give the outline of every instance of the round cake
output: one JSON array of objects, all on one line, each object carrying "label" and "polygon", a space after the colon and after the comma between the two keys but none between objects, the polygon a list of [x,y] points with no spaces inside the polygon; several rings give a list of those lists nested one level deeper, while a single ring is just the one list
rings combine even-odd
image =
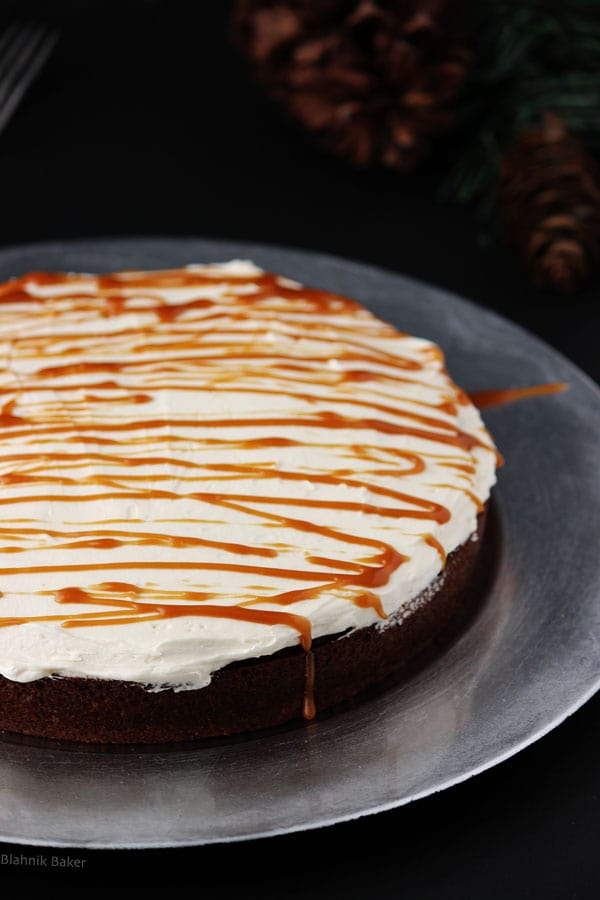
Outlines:
[{"label": "round cake", "polygon": [[187,741],[260,729],[305,717],[347,700],[402,668],[461,613],[481,543],[487,506],[499,457],[477,409],[447,373],[442,352],[432,341],[402,333],[353,300],[263,271],[248,261],[235,261],[160,271],[101,274],[30,273],[0,285],[1,348],[0,523],[0,730],[70,741],[129,743]]}]

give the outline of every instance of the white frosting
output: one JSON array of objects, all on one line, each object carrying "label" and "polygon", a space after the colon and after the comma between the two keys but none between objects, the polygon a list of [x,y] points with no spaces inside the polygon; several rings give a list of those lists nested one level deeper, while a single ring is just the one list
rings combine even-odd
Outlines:
[{"label": "white frosting", "polygon": [[[309,292],[283,277],[251,304],[261,272],[249,262],[237,262],[189,267],[183,273],[123,273],[108,287],[91,274],[52,280],[25,277],[0,288],[0,384],[5,424],[0,433],[0,674],[23,683],[48,675],[88,676],[183,688],[207,686],[212,673],[231,662],[266,655],[299,642],[297,627],[199,614],[150,619],[141,606],[125,624],[71,626],[64,618],[94,612],[115,620],[124,610],[102,601],[130,599],[145,604],[229,607],[250,602],[244,609],[283,612],[307,619],[314,638],[384,622],[374,605],[357,605],[364,588],[351,582],[336,584],[335,574],[375,565],[384,542],[408,558],[370,592],[379,597],[385,614],[401,620],[403,609],[440,574],[441,556],[429,534],[448,554],[475,532],[478,503],[485,503],[495,479],[496,454],[477,410],[469,403],[457,403],[455,411],[433,407],[456,399],[459,392],[446,373],[440,351],[427,340],[401,335],[363,309],[329,297],[328,305],[316,311]],[[432,501],[451,511],[447,522],[394,515],[395,509],[422,510],[409,497]],[[329,584],[333,587],[284,606],[273,595]],[[434,441],[426,434],[453,435],[458,429],[482,442],[471,447]],[[56,602],[72,586],[88,592],[98,602]],[[399,448],[424,461],[424,470],[402,475],[414,463],[397,455]],[[349,370],[389,376],[379,380],[342,379]],[[280,446],[249,446],[245,441],[285,437]],[[298,520],[329,528],[326,533],[298,528]],[[109,587],[107,583],[133,584],[139,593]],[[398,425],[420,429],[421,436],[398,433]],[[419,368],[397,368],[398,359],[415,361]],[[163,310],[185,304],[174,316],[156,314]],[[437,420],[441,425],[419,423],[415,415]],[[352,535],[374,542],[370,546],[352,542]],[[93,539],[105,539],[106,546],[84,546]],[[331,484],[317,481],[322,475],[334,476]],[[384,493],[390,490],[409,496],[403,499]],[[251,548],[243,554],[230,544]]]}]

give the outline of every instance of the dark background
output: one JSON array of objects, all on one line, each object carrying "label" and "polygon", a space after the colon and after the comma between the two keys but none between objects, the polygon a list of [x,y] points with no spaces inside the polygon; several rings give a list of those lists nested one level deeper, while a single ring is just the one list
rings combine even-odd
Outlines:
[{"label": "dark background", "polygon": [[[0,245],[68,238],[125,235],[191,235],[248,240],[324,251],[375,264],[439,285],[503,314],[549,342],[599,382],[600,287],[597,280],[576,297],[562,298],[532,290],[517,260],[481,224],[471,211],[442,204],[437,198],[440,181],[461,141],[439,146],[430,162],[412,176],[357,171],[322,155],[260,95],[245,64],[227,38],[231,3],[205,0],[193,10],[176,2],[129,0],[121,3],[93,2],[4,4],[0,16],[51,18],[61,29],[61,38],[50,62],[0,139]],[[74,888],[125,872],[135,877],[161,873],[194,889],[199,897],[269,897],[481,898],[594,898],[600,894],[598,744],[600,737],[600,696],[595,697],[561,726],[519,755],[463,784],[394,811],[317,831],[225,846],[156,851],[71,851],[87,860],[84,870],[69,873]],[[0,884],[10,876],[23,883],[32,873],[2,865]],[[33,854],[39,849],[1,846],[0,851]],[[47,883],[65,875],[48,870]]]}]

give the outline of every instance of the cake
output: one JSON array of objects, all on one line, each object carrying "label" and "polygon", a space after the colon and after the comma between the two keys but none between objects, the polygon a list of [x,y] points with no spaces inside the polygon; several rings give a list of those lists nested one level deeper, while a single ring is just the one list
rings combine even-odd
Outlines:
[{"label": "cake", "polygon": [[355,696],[399,670],[458,614],[478,555],[499,455],[477,409],[447,373],[442,350],[429,340],[402,333],[353,300],[263,271],[248,261],[235,261],[157,271],[127,271],[101,275],[33,272],[0,286],[1,347],[0,530],[0,730],[74,742],[157,743],[223,736],[305,719]]}]

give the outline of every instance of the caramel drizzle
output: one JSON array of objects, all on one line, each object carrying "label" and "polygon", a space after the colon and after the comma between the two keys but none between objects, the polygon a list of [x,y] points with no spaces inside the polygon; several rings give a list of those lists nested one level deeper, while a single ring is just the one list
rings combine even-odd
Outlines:
[{"label": "caramel drizzle", "polygon": [[480,409],[488,408],[508,404],[523,399],[559,393],[568,390],[568,384],[561,382],[554,382],[518,388],[487,390],[469,393],[471,401]]},{"label": "caramel drizzle", "polygon": [[[124,273],[93,278],[35,273],[0,287],[0,324],[13,338],[0,392],[7,398],[0,410],[0,462],[9,468],[0,477],[0,506],[14,508],[21,504],[78,504],[167,500],[175,523],[178,502],[198,507],[197,524],[206,523],[199,510],[207,506],[251,521],[254,527],[314,536],[310,544],[346,548],[339,556],[303,551],[307,569],[280,564],[289,547],[272,541],[249,545],[212,538],[108,526],[121,521],[105,518],[92,527],[57,528],[41,519],[0,526],[0,554],[68,552],[73,560],[82,551],[94,551],[94,558],[54,565],[48,562],[1,568],[3,576],[126,570],[140,573],[169,569],[205,575],[213,571],[265,578],[261,591],[248,586],[237,601],[215,590],[161,590],[149,583],[103,582],[93,587],[65,585],[51,593],[57,603],[101,607],[90,611],[0,618],[0,626],[53,620],[65,627],[123,624],[184,616],[213,616],[294,629],[307,653],[306,717],[314,715],[310,620],[288,607],[330,593],[386,617],[377,590],[408,558],[384,540],[320,522],[320,513],[355,514],[371,519],[420,520],[444,525],[451,516],[445,505],[379,484],[377,477],[411,478],[432,464],[455,472],[456,483],[442,485],[465,493],[477,507],[481,504],[470,488],[475,471],[473,452],[478,447],[496,453],[487,434],[471,435],[456,427],[456,412],[466,397],[446,376],[440,350],[427,344],[403,357],[389,341],[401,349],[403,335],[368,314],[355,302],[324,291],[300,288],[268,273],[246,278],[187,269],[153,273]],[[350,461],[336,470],[282,468],[275,458],[227,464],[202,460],[215,449],[282,452],[293,447],[327,451]],[[135,415],[167,391],[196,392],[195,416]],[[243,489],[248,480],[272,483],[275,488],[306,482],[333,487],[339,499],[331,500]],[[259,399],[255,414],[225,416],[202,411],[204,399],[247,394]],[[222,554],[218,562],[176,556],[171,560],[136,558],[130,551],[142,546],[171,547],[178,551],[209,549]],[[140,315],[140,325],[91,333],[73,330],[74,323],[107,321],[133,313]],[[431,447],[426,453],[364,441],[374,435],[416,438]],[[159,292],[168,288],[194,288],[194,298],[168,302]],[[216,430],[266,431],[261,437],[213,437]],[[440,364],[439,385],[418,377],[434,360]],[[420,537],[446,563],[443,545],[426,530]],[[60,324],[43,334],[26,334],[39,322]],[[414,385],[430,391],[430,402],[409,396]],[[35,293],[48,285],[67,290],[44,299]],[[298,581],[298,588],[276,591],[277,580]],[[314,440],[297,440],[295,428],[313,430]],[[333,410],[330,394],[307,392],[306,387],[335,389]],[[104,550],[118,551],[117,560],[103,561]],[[77,359],[56,365],[44,362],[53,357]],[[137,467],[167,469],[151,474],[134,472]],[[32,360],[42,365],[22,373],[22,364]],[[297,508],[297,517],[278,510],[280,506]],[[69,452],[71,443],[85,444],[85,451]],[[177,478],[177,491],[160,487]],[[128,417],[109,414],[126,406]],[[60,382],[78,376],[77,386]],[[328,359],[335,358],[337,369],[328,368]],[[217,298],[202,295],[219,288]],[[253,555],[255,561],[232,561]],[[170,452],[156,452],[165,443]]]}]

